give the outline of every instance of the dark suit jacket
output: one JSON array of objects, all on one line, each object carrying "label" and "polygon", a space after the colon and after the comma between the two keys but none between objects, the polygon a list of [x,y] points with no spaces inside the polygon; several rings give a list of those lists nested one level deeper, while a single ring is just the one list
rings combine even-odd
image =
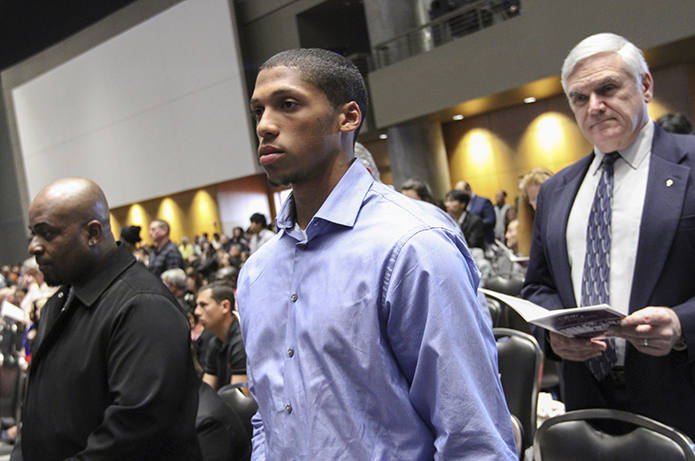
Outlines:
[{"label": "dark suit jacket", "polygon": [[469,248],[480,248],[485,249],[485,239],[483,227],[483,223],[480,217],[467,211],[464,221],[460,225],[461,229]]},{"label": "dark suit jacket", "polygon": [[[685,352],[672,352],[664,357],[655,357],[640,353],[628,343],[626,354],[625,372],[631,411],[642,414],[682,430],[691,437],[695,436],[695,310],[695,136],[670,134],[655,126],[646,194],[640,229],[634,276],[629,303],[631,313],[648,306],[665,306],[673,308],[680,320],[688,347]],[[593,153],[548,179],[541,188],[534,225],[533,241],[523,297],[550,309],[576,306],[570,271],[566,242],[567,223],[572,204],[593,157]],[[565,361],[563,375],[565,382],[565,402],[568,410],[606,406],[596,389],[596,382],[584,363]]]},{"label": "dark suit jacket", "polygon": [[496,220],[496,215],[494,207],[491,201],[487,198],[476,195],[473,195],[467,208],[467,212],[477,215],[481,217],[484,231],[484,235],[486,242],[490,244],[494,242],[494,231]]}]

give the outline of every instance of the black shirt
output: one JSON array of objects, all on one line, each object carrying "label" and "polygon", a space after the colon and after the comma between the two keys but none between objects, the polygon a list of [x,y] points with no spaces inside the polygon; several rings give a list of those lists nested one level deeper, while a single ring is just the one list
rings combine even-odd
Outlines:
[{"label": "black shirt", "polygon": [[205,362],[204,371],[209,374],[217,376],[219,387],[230,383],[232,375],[246,375],[246,356],[242,339],[239,323],[235,315],[232,323],[229,328],[224,343],[216,337],[210,342]]},{"label": "black shirt", "polygon": [[64,285],[44,306],[28,378],[21,435],[11,459],[30,461],[55,461],[75,458],[121,461],[126,460],[201,461],[201,454],[195,428],[198,399],[199,380],[193,367],[189,323],[173,296],[165,286],[134,258],[123,244],[75,291],[72,302],[65,306],[70,287]]}]

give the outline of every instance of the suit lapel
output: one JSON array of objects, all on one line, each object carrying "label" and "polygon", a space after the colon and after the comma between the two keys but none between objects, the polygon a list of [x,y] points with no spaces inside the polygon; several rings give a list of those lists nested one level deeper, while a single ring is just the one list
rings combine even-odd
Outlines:
[{"label": "suit lapel", "polygon": [[548,236],[548,257],[550,265],[557,268],[551,272],[555,274],[557,290],[565,307],[577,306],[571,276],[571,271],[566,238],[568,221],[571,209],[581,184],[594,157],[593,152],[567,169],[564,179],[566,181],[555,190],[553,196],[548,198],[550,203],[547,222],[548,228],[544,234]]},{"label": "suit lapel", "polygon": [[647,306],[666,261],[679,224],[689,175],[689,168],[679,164],[687,154],[662,130],[655,126],[645,200],[642,215],[629,310],[633,312]]}]

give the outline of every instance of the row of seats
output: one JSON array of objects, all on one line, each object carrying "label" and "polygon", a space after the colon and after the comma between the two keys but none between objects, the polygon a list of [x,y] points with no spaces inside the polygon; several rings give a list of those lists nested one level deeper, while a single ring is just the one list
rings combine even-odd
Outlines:
[{"label": "row of seats", "polygon": [[[493,320],[493,332],[497,343],[499,370],[502,385],[510,412],[521,434],[520,460],[528,448],[533,446],[533,461],[675,461],[695,461],[692,441],[680,431],[640,415],[622,411],[605,409],[592,409],[573,411],[548,419],[536,430],[538,391],[546,386],[555,387],[559,382],[558,368],[545,381],[544,364],[557,367],[556,362],[545,361],[543,352],[535,338],[530,334],[528,325],[508,306],[492,298],[487,298]],[[621,421],[622,431],[607,433],[601,430],[602,421]]]}]

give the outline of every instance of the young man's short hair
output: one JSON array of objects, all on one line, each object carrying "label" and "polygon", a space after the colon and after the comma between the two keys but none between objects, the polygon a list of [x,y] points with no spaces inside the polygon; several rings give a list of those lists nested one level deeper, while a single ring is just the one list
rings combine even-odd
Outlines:
[{"label": "young man's short hair", "polygon": [[234,289],[228,284],[224,282],[215,282],[209,284],[202,287],[198,290],[198,294],[206,290],[211,290],[210,297],[218,304],[225,300],[231,301],[232,310],[235,304]]},{"label": "young man's short hair", "polygon": [[459,202],[466,205],[470,202],[471,196],[468,192],[460,190],[451,190],[451,191],[447,193],[446,197]]},{"label": "young man's short hair", "polygon": [[354,136],[355,141],[368,111],[368,95],[364,81],[358,69],[346,58],[334,52],[316,48],[293,49],[281,52],[270,58],[260,67],[260,71],[274,67],[283,66],[298,69],[303,79],[316,87],[325,94],[330,102],[334,107],[354,101],[358,104],[362,115],[362,120]]},{"label": "young man's short hair", "polygon": [[267,225],[267,220],[264,214],[260,213],[254,213],[250,218],[250,222],[260,224],[264,229]]}]

